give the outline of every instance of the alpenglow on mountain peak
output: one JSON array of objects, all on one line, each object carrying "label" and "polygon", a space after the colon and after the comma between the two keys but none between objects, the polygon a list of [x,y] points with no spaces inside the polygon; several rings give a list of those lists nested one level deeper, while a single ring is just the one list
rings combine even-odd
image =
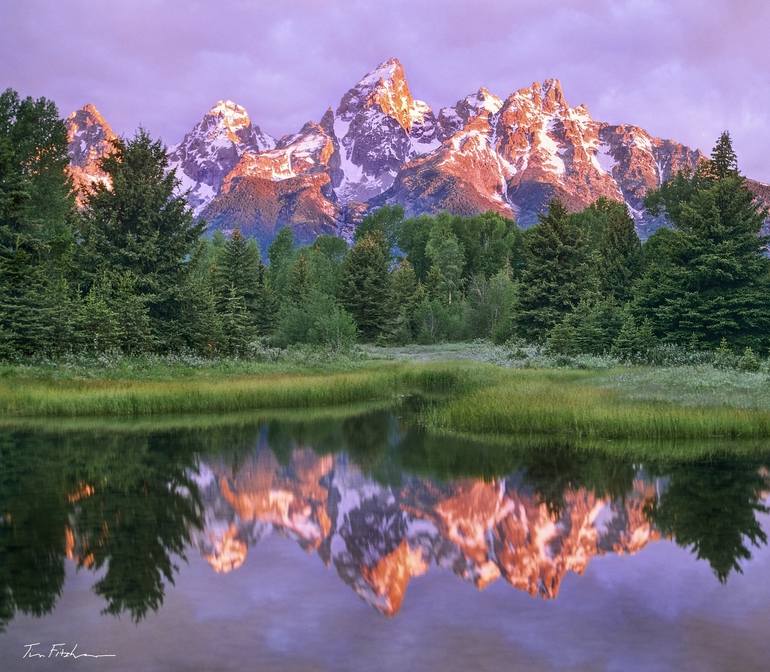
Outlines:
[{"label": "alpenglow on mountain peak", "polygon": [[[209,229],[239,229],[267,245],[281,227],[291,226],[298,241],[309,242],[322,233],[352,238],[355,227],[368,210],[388,204],[403,206],[408,216],[445,211],[467,215],[491,210],[529,226],[555,197],[572,210],[581,209],[600,197],[625,202],[643,237],[661,224],[644,210],[644,196],[680,169],[693,169],[704,155],[673,140],[659,139],[633,124],[611,124],[593,119],[584,105],[571,107],[558,78],[547,79],[516,90],[503,98],[483,86],[437,111],[413,96],[401,61],[390,57],[366,73],[326,109],[322,117],[277,140],[263,132],[244,107],[226,98],[216,102],[169,152],[170,163],[193,210],[208,221]],[[81,184],[101,179],[95,159],[107,151],[112,132],[92,105],[69,116],[71,168]]]}]

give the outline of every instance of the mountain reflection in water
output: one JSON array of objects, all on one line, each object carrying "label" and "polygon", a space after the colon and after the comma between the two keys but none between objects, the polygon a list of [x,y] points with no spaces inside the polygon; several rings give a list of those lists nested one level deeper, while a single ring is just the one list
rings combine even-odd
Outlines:
[{"label": "mountain reflection in water", "polygon": [[52,610],[64,587],[67,561],[94,572],[93,590],[104,602],[106,614],[128,613],[135,621],[160,608],[184,559],[194,552],[209,562],[213,584],[217,574],[237,572],[266,534],[285,535],[332,569],[337,578],[378,611],[392,617],[401,609],[411,579],[440,568],[481,589],[499,580],[539,598],[555,599],[567,573],[582,574],[595,556],[634,554],[662,538],[670,538],[710,565],[717,580],[724,582],[751,559],[751,550],[767,542],[756,515],[765,511],[768,459],[713,458],[707,462],[635,464],[583,452],[558,444],[498,448],[428,436],[409,427],[389,412],[309,422],[277,422],[210,429],[168,430],[9,431],[0,438],[0,627],[20,612],[41,616]]}]

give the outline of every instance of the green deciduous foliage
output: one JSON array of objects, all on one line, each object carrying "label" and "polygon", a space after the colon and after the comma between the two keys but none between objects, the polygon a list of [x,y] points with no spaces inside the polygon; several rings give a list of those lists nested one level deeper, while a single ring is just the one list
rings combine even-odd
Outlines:
[{"label": "green deciduous foliage", "polygon": [[495,342],[502,343],[512,336],[514,331],[514,318],[518,295],[518,286],[511,280],[509,269],[502,269],[490,278],[478,274],[472,278],[467,290],[468,314],[468,325],[471,336],[479,338],[491,337]]},{"label": "green deciduous foliage", "polygon": [[275,337],[276,342],[283,346],[299,343],[307,343],[341,349],[348,347],[356,340],[356,324],[350,314],[340,306],[334,298],[313,288],[301,303],[287,305],[281,312]]},{"label": "green deciduous foliage", "polygon": [[463,284],[463,272],[465,260],[463,248],[456,235],[445,222],[432,228],[425,249],[427,258],[430,262],[430,268],[427,285],[433,296],[450,305],[459,299]]}]

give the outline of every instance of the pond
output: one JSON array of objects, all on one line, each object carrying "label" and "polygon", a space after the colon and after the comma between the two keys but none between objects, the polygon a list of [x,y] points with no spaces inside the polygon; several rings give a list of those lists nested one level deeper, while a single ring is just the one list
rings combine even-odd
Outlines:
[{"label": "pond", "polygon": [[767,547],[768,459],[714,457],[707,461],[639,463],[572,448],[568,443],[523,440],[496,446],[427,435],[411,424],[405,410],[361,409],[357,412],[254,418],[65,423],[4,429],[0,441],[0,670],[27,670],[75,664],[98,670],[682,670],[766,669],[770,648],[770,554]]}]

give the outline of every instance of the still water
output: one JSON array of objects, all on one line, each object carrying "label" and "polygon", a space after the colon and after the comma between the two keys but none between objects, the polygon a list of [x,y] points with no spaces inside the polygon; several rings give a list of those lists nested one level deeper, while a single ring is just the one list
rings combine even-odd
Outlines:
[{"label": "still water", "polygon": [[[770,554],[767,548],[768,459],[713,459],[695,464],[635,463],[588,454],[560,444],[493,447],[428,436],[406,423],[403,412],[370,411],[311,420],[239,418],[215,425],[204,421],[81,425],[7,429],[0,434],[0,670],[84,668],[96,670],[763,670],[770,666]],[[75,651],[105,658],[55,655]]]}]

